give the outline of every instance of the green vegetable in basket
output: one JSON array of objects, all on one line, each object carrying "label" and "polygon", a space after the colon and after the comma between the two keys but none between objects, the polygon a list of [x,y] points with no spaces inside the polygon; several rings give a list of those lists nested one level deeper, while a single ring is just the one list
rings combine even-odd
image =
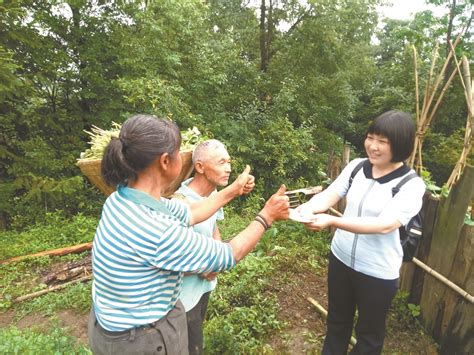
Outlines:
[{"label": "green vegetable in basket", "polygon": [[[112,137],[118,137],[120,131],[121,125],[112,121],[112,128],[109,130],[105,130],[93,125],[91,131],[83,131],[90,136],[90,142],[89,140],[90,147],[80,154],[80,160],[86,160],[101,159],[106,148]],[[192,151],[197,144],[204,140],[200,132],[197,127],[193,127],[181,132],[182,142],[180,149],[182,151]]]}]

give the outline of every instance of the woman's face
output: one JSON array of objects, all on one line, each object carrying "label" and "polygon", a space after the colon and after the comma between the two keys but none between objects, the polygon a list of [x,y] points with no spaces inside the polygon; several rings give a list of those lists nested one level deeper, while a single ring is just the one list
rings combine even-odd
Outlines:
[{"label": "woman's face", "polygon": [[366,138],[364,142],[365,149],[370,162],[374,165],[380,166],[384,166],[391,163],[393,158],[390,141],[385,136],[372,133],[368,133]]},{"label": "woman's face", "polygon": [[182,165],[182,159],[179,150],[174,151],[170,156],[170,164],[169,175],[170,181],[172,181],[176,179],[179,175],[181,171]]},{"label": "woman's face", "polygon": [[182,163],[181,154],[179,154],[179,150],[176,150],[168,156],[169,158],[168,169],[164,171],[163,172],[163,176],[165,184],[166,185],[171,184],[171,182],[175,180],[179,175],[181,173],[181,169]]}]

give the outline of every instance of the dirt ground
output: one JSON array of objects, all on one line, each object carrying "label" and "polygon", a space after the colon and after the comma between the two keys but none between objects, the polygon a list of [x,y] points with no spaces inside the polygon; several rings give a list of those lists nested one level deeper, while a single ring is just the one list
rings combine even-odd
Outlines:
[{"label": "dirt ground", "polygon": [[[281,307],[280,319],[286,321],[288,325],[279,333],[269,341],[276,353],[301,354],[318,354],[322,347],[326,330],[325,318],[307,298],[310,297],[318,302],[327,311],[327,294],[326,269],[321,269],[318,276],[313,270],[300,269],[293,273],[293,277],[289,277],[288,280],[281,279],[272,285],[271,292],[276,293]],[[400,326],[394,318],[387,321],[387,331],[383,354],[421,354],[438,355],[437,346],[432,339],[415,330]]]},{"label": "dirt ground", "polygon": [[[279,317],[285,324],[284,328],[278,333],[272,336],[268,341],[276,354],[319,354],[323,342],[325,333],[325,318],[307,298],[311,297],[322,305],[327,310],[327,297],[325,269],[321,269],[318,273],[313,270],[295,267],[292,271],[291,267],[284,272],[285,277],[277,276],[272,280],[266,292],[270,295],[276,295],[280,306]],[[58,322],[63,328],[67,328],[69,333],[75,337],[83,344],[87,344],[87,328],[88,314],[78,314],[73,311],[67,310],[59,312],[55,317],[51,318],[35,315],[29,315],[19,320],[15,320],[14,310],[4,313],[0,313],[0,327],[5,327],[13,323],[21,329],[33,326],[47,330],[49,326]],[[398,326],[395,321],[389,319],[387,326],[388,331],[384,347],[384,353],[413,354],[438,354],[436,344],[428,337],[422,335],[418,332]]]}]

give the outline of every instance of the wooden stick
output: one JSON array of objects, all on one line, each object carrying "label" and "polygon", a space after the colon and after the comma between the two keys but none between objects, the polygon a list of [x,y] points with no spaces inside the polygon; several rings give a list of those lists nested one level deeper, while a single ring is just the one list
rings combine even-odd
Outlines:
[{"label": "wooden stick", "polygon": [[457,72],[456,69],[455,71],[454,69],[449,78],[445,84],[441,92],[436,101],[435,105],[428,118],[426,122],[425,131],[431,123],[432,120],[443,98],[445,93],[454,77]]},{"label": "wooden stick", "polygon": [[26,255],[12,258],[0,261],[0,265],[12,262],[14,262],[30,258],[45,256],[59,256],[66,255],[72,253],[79,253],[88,250],[92,249],[92,241],[87,243],[80,244],[78,245],[72,246],[45,251],[33,254]]},{"label": "wooden stick", "polygon": [[[311,304],[315,306],[319,313],[323,315],[326,319],[328,314],[327,312],[317,301],[310,297],[307,297],[307,299]],[[357,342],[355,338],[352,336],[351,335],[350,344],[353,346],[355,346],[356,342]]]},{"label": "wooden stick", "polygon": [[417,56],[416,47],[413,45],[412,44],[414,60],[415,80],[415,84],[416,104],[416,120],[418,123],[420,114],[419,109],[419,86],[418,77],[417,60]]},{"label": "wooden stick", "polygon": [[466,100],[468,111],[468,113],[465,131],[463,150],[447,182],[448,188],[451,188],[457,181],[460,177],[466,163],[467,158],[472,147],[473,141],[473,137],[474,115],[473,111],[474,101],[472,93],[472,87],[469,63],[466,57],[462,56],[463,74],[461,73],[460,64],[455,56],[458,71],[460,75],[461,83],[463,84]]},{"label": "wooden stick", "polygon": [[471,303],[474,303],[474,297],[464,290],[431,268],[426,265],[416,258],[413,258],[413,263],[421,268],[429,274],[431,275],[446,285],[459,294],[465,299]]},{"label": "wooden stick", "polygon": [[[435,48],[433,51],[432,60],[428,78],[426,81],[426,83],[424,99],[422,107],[421,115],[420,116],[421,118],[426,116],[426,114],[425,110],[429,107],[428,103],[428,99],[431,95],[431,81],[433,74],[436,61],[438,57],[439,50],[439,46],[437,42]],[[422,121],[419,122],[422,123]]]},{"label": "wooden stick", "polygon": [[64,288],[72,284],[81,282],[86,281],[92,279],[93,275],[91,274],[72,281],[56,286],[46,289],[42,290],[18,297],[13,300],[13,303],[19,303],[26,300],[43,295],[47,293],[59,290]]},{"label": "wooden stick", "polygon": [[[429,99],[427,102],[427,109],[425,112],[426,115],[428,113],[428,109],[431,105],[434,98],[435,94],[442,79],[449,63],[452,55],[454,54],[452,49],[450,50],[447,57],[446,58],[441,70],[438,74],[438,76],[436,79],[433,90]],[[463,31],[461,31],[456,38],[452,48],[456,48],[456,47],[460,40],[463,33]],[[433,113],[430,115],[432,116],[435,114]]]},{"label": "wooden stick", "polygon": [[[474,303],[474,297],[442,275],[437,272],[416,258],[413,258],[413,263],[443,283],[462,296],[463,298],[472,303]],[[344,215],[333,208],[330,208],[329,211],[340,217]]]}]

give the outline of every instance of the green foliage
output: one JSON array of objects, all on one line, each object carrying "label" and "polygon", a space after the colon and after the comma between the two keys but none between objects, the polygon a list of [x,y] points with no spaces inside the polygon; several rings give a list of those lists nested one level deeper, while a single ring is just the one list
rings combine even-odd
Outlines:
[{"label": "green foliage", "polygon": [[399,291],[392,302],[392,304],[389,313],[389,317],[395,320],[394,324],[401,329],[407,329],[414,328],[415,325],[418,324],[418,318],[420,314],[420,306],[414,304],[408,303],[408,298],[409,294],[407,292]]},{"label": "green foliage", "polygon": [[259,353],[268,352],[268,347],[263,340],[267,335],[281,327],[281,323],[276,316],[276,304],[275,300],[260,300],[259,304],[248,307],[234,307],[231,313],[224,317],[213,317],[208,320],[205,327],[206,345],[206,353],[211,354]]},{"label": "green foliage", "polygon": [[205,331],[206,351],[213,354],[228,353],[246,353],[263,351],[265,338],[270,334],[281,327],[281,323],[277,318],[278,305],[275,297],[263,294],[268,281],[268,277],[273,271],[271,259],[267,257],[258,257],[251,254],[244,259],[235,269],[219,276],[219,285],[212,295],[208,310],[208,320],[205,324]]},{"label": "green foliage", "polygon": [[459,128],[447,136],[441,133],[432,133],[427,136],[425,146],[423,157],[423,163],[430,167],[430,170],[440,186],[446,183],[456,163],[460,156],[463,147],[464,133],[464,129]]},{"label": "green foliage", "polygon": [[464,223],[470,226],[474,226],[474,220],[472,219],[471,212],[469,211],[465,213]]},{"label": "green foliage", "polygon": [[[257,353],[272,353],[272,349],[266,342],[269,336],[282,330],[285,325],[277,316],[279,311],[278,302],[271,288],[277,278],[278,282],[287,283],[285,278],[292,273],[298,273],[309,268],[318,274],[326,264],[320,260],[326,259],[329,252],[329,236],[325,233],[316,233],[308,232],[300,223],[286,222],[278,222],[265,235],[259,243],[254,251],[241,261],[236,268],[218,276],[218,286],[212,293],[207,313],[208,319],[205,323],[205,345],[206,353],[212,354]],[[248,222],[250,218],[244,218],[238,214],[231,212],[220,226],[223,236],[234,235],[236,231],[241,230]]]},{"label": "green foliage", "polygon": [[73,337],[67,335],[59,328],[55,328],[47,333],[39,330],[29,329],[21,330],[15,327],[9,327],[0,329],[0,353],[5,354],[26,354],[30,355],[37,354],[53,355],[60,354],[93,354],[85,345],[78,345]]},{"label": "green foliage", "polygon": [[[0,243],[4,246],[0,250],[0,260],[78,244],[92,241],[98,221],[95,217],[89,217],[79,214],[71,218],[67,218],[61,213],[47,213],[45,223],[35,225],[21,232],[10,231],[6,232],[0,232]],[[47,286],[40,282],[43,273],[55,263],[75,260],[85,255],[70,255],[59,258],[42,257],[0,265],[0,287],[2,291],[0,297],[0,309],[11,308],[13,299],[26,294],[44,289]],[[83,312],[90,308],[90,285],[84,284],[76,284],[60,292],[52,293],[21,303],[17,308],[20,314],[27,314],[33,312],[40,312],[51,314],[57,309],[72,308]]]},{"label": "green foliage", "polygon": [[16,232],[12,231],[6,232],[0,232],[0,243],[4,246],[0,250],[0,260],[11,257],[24,255],[38,252],[92,241],[98,221],[97,217],[89,217],[79,214],[70,219],[66,219],[61,212],[46,213],[46,218],[44,223],[39,223],[22,232]]},{"label": "green foliage", "polygon": [[21,318],[29,314],[42,314],[47,316],[51,316],[62,310],[73,310],[79,314],[85,314],[90,310],[92,302],[91,295],[91,290],[92,284],[90,281],[83,283],[77,283],[69,286],[62,290],[55,292],[51,292],[42,296],[34,298],[28,301],[22,302],[16,309],[17,313],[17,317]]},{"label": "green foliage", "polygon": [[425,169],[421,171],[421,177],[426,185],[426,189],[435,196],[439,196],[439,194],[442,189],[442,188],[438,186],[433,182],[431,174],[428,170]]},{"label": "green foliage", "polygon": [[[262,47],[258,13],[250,3],[237,0],[205,2],[171,0],[155,2],[106,2],[97,7],[85,2],[8,2],[2,5],[0,15],[0,185],[0,227],[21,229],[45,219],[45,213],[62,209],[67,217],[79,213],[98,216],[104,197],[90,187],[74,164],[80,153],[86,149],[88,137],[85,133],[93,126],[109,127],[113,121],[121,123],[131,114],[140,112],[173,118],[183,130],[197,125],[204,134],[226,142],[237,170],[250,163],[258,180],[258,194],[267,195],[283,182],[293,189],[322,182],[316,172],[324,170],[329,154],[339,154],[345,141],[362,151],[361,137],[371,119],[389,109],[415,110],[413,63],[410,44],[415,44],[419,54],[419,73],[426,73],[436,40],[445,40],[449,12],[438,18],[428,11],[418,14],[413,21],[387,21],[382,31],[377,30],[377,0],[350,1],[330,0],[302,2],[290,0],[272,2],[272,11],[266,11],[266,48]],[[460,81],[454,81],[432,126],[433,140],[427,139],[425,161],[436,182],[440,185],[449,174],[455,153],[460,146],[458,130],[465,125],[466,110]],[[467,1],[456,3],[453,36],[471,15]],[[472,53],[472,34],[467,33],[458,48],[458,55]],[[267,68],[261,66],[262,52],[268,56]],[[373,43],[374,34],[379,42]]]}]

